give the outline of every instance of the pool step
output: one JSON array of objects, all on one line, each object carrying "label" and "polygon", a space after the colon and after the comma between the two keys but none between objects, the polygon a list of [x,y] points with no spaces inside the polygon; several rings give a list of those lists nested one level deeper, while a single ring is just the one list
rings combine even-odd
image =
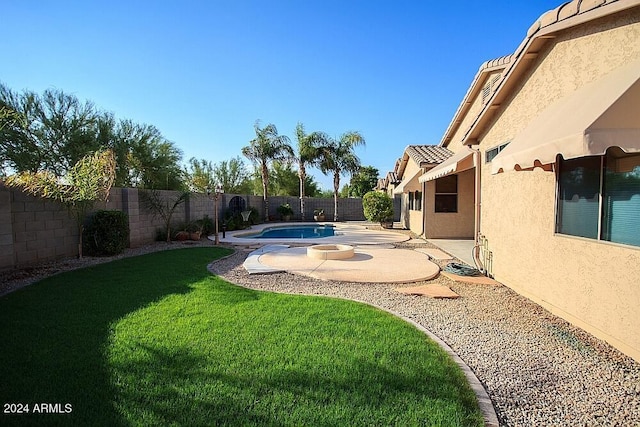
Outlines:
[{"label": "pool step", "polygon": [[243,264],[243,266],[249,274],[266,274],[279,272],[283,272],[286,270],[273,268],[262,264],[259,261],[259,257],[264,254],[270,252],[286,249],[291,245],[277,244],[263,246],[260,248],[255,250],[249,254]]}]

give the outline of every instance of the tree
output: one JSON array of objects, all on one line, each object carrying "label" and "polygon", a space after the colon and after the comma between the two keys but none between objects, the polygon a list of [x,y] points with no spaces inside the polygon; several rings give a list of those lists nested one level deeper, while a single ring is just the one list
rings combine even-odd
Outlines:
[{"label": "tree", "polygon": [[265,210],[265,221],[269,221],[268,191],[269,181],[269,165],[274,161],[289,161],[293,155],[293,149],[291,148],[289,138],[283,135],[279,135],[275,125],[269,124],[263,128],[260,128],[260,124],[257,120],[254,126],[256,137],[250,141],[250,145],[242,148],[242,154],[249,159],[260,172],[262,181],[263,199]]},{"label": "tree", "polygon": [[15,92],[0,83],[0,107],[13,111],[23,119],[6,124],[0,131],[0,151],[2,155],[3,168],[9,168],[19,172],[34,172],[46,170],[58,177],[65,175],[82,157],[101,148],[96,141],[95,127],[98,114],[93,104],[87,101],[83,103],[74,96],[59,90],[45,90],[41,96],[31,91]]},{"label": "tree", "polygon": [[59,90],[47,90],[41,95],[31,91],[15,92],[0,83],[0,109],[14,112],[21,120],[10,120],[3,118],[0,127],[0,169],[27,172],[49,171],[57,177],[63,177],[84,156],[99,150],[109,149],[113,151],[116,163],[116,174],[114,185],[123,187],[128,186],[163,189],[182,189],[182,172],[179,164],[182,157],[180,150],[162,136],[159,130],[149,125],[139,125],[127,120],[116,121],[113,114],[98,111],[92,102],[82,102],[76,97]]},{"label": "tree", "polygon": [[84,157],[73,166],[64,177],[57,177],[52,171],[22,172],[7,177],[7,185],[21,188],[26,192],[38,197],[49,198],[63,203],[76,220],[79,235],[78,256],[82,258],[82,245],[83,225],[87,214],[93,207],[98,200],[106,200],[114,181],[115,173],[115,159],[112,150],[103,150]]},{"label": "tree", "polygon": [[[249,173],[245,164],[239,156],[215,164],[213,170],[214,180],[221,185],[225,192],[235,194],[252,194],[252,185]],[[213,184],[210,188],[214,188]]]},{"label": "tree", "polygon": [[213,166],[211,162],[204,159],[199,160],[193,157],[189,161],[188,167],[185,171],[185,175],[186,185],[190,191],[200,193],[206,193],[207,189],[213,188],[215,187]]},{"label": "tree", "polygon": [[332,172],[333,176],[334,198],[334,221],[338,221],[338,197],[340,186],[340,177],[344,172],[354,173],[359,169],[360,162],[354,151],[356,146],[365,144],[365,140],[359,132],[353,131],[342,134],[338,140],[324,136],[325,144],[320,147],[320,154],[318,164],[321,171],[326,175]]},{"label": "tree", "polygon": [[[271,195],[286,196],[297,196],[300,188],[299,181],[299,172],[294,170],[293,169],[290,163],[273,162],[270,172],[270,180],[269,191]],[[318,192],[318,185],[312,177],[305,174],[305,177],[303,183],[303,187],[308,195],[313,196]]]},{"label": "tree", "polygon": [[121,125],[118,144],[125,146],[127,168],[122,171],[129,173],[125,178],[128,186],[150,189],[182,190],[184,186],[183,174],[180,164],[182,153],[173,143],[165,139],[157,128],[151,125],[137,125],[125,120]]},{"label": "tree", "polygon": [[362,197],[367,193],[375,189],[377,185],[379,170],[372,166],[361,166],[354,175],[352,175],[348,189],[348,196],[355,197]]},{"label": "tree", "polygon": [[174,199],[168,200],[162,197],[160,193],[157,190],[153,189],[152,190],[140,192],[141,200],[144,206],[153,212],[154,216],[160,216],[164,222],[167,243],[171,242],[171,223],[172,217],[178,207],[186,201],[189,195],[189,192],[182,192]]},{"label": "tree", "polygon": [[298,164],[299,191],[300,203],[301,219],[305,220],[304,198],[307,179],[306,166],[310,164],[312,165],[316,163],[320,154],[319,147],[326,142],[324,135],[320,132],[314,132],[310,134],[306,134],[302,123],[298,123],[295,130],[297,143],[297,153],[296,160]]}]

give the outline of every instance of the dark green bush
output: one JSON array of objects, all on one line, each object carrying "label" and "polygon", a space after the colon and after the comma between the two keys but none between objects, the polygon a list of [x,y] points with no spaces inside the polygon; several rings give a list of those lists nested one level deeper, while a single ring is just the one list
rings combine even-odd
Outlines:
[{"label": "dark green bush", "polygon": [[128,245],[129,241],[129,227],[128,218],[126,214],[120,211],[101,210],[94,213],[91,217],[84,233],[86,249],[90,255],[115,255],[123,252]]},{"label": "dark green bush", "polygon": [[207,215],[205,215],[202,219],[195,221],[197,228],[198,226],[198,230],[201,230],[203,235],[206,236],[213,234],[215,230],[215,224],[213,220]]},{"label": "dark green bush", "polygon": [[362,199],[364,215],[369,221],[382,223],[383,222],[393,218],[393,200],[385,193],[372,191],[365,194]]}]

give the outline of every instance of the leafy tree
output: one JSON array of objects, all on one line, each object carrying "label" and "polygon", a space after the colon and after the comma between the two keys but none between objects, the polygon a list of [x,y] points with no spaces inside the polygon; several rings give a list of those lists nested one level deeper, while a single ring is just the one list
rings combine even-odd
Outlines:
[{"label": "leafy tree", "polygon": [[[273,162],[272,167],[270,170],[270,184],[269,191],[271,195],[286,196],[297,196],[299,189],[299,173],[293,169],[291,165],[287,163]],[[306,188],[307,195],[314,196],[318,190],[318,185],[312,177],[305,174],[304,183],[304,188]]]},{"label": "leafy tree", "polygon": [[293,157],[293,149],[291,148],[289,138],[283,135],[279,135],[275,125],[269,124],[263,128],[260,128],[259,120],[255,122],[254,127],[256,138],[252,139],[249,145],[242,148],[242,154],[249,159],[260,172],[262,181],[263,198],[265,210],[265,221],[269,220],[268,192],[269,184],[269,165],[274,161],[287,161]]},{"label": "leafy tree", "polygon": [[323,198],[330,198],[334,197],[334,193],[333,190],[326,189],[322,189],[318,194],[317,192],[316,197]]},{"label": "leafy tree", "polygon": [[22,172],[7,177],[7,185],[17,187],[30,194],[40,197],[53,199],[64,204],[76,220],[79,235],[78,248],[78,256],[82,259],[82,240],[84,220],[97,201],[107,199],[115,178],[115,159],[112,150],[103,150],[84,157],[73,166],[64,177],[58,177],[52,171]]},{"label": "leafy tree", "polygon": [[362,197],[367,193],[375,189],[377,185],[378,177],[379,173],[378,169],[372,166],[361,166],[354,175],[352,175],[348,189],[348,196],[355,197]]},{"label": "leafy tree", "polygon": [[[215,164],[213,168],[213,174],[215,181],[221,184],[225,192],[235,194],[253,194],[252,188],[253,189],[249,173],[245,164],[239,156]],[[210,188],[214,188],[213,184]]]},{"label": "leafy tree", "polygon": [[158,129],[150,125],[134,126],[134,134],[128,141],[127,162],[129,166],[129,182],[132,186],[149,189],[183,190],[183,175],[179,164],[182,158],[182,152],[174,144],[163,137]]},{"label": "leafy tree", "polygon": [[139,125],[127,120],[116,121],[112,113],[99,112],[91,101],[80,102],[77,97],[58,90],[47,90],[41,95],[31,91],[15,92],[0,83],[0,109],[15,112],[22,120],[3,120],[0,129],[0,167],[18,172],[28,171],[33,172],[48,171],[57,177],[65,176],[75,163],[84,156],[98,150],[111,149],[116,159],[116,174],[114,186],[136,186],[145,188],[178,189],[182,187],[182,172],[179,165],[182,154],[171,142],[167,141],[155,127],[148,125]]},{"label": "leafy tree", "polygon": [[89,102],[81,103],[74,95],[70,95],[58,90],[46,90],[41,96],[31,91],[15,92],[0,83],[0,106],[18,114],[23,119],[6,124],[0,132],[0,150],[2,154],[3,168],[8,167],[18,172],[29,171],[34,172],[46,170],[58,177],[65,175],[82,157],[100,148],[95,137],[95,125],[98,114],[93,104]]},{"label": "leafy tree", "polygon": [[206,193],[207,189],[215,188],[214,171],[213,163],[204,159],[197,160],[194,156],[189,161],[188,169],[185,170],[186,185],[190,191],[200,193]]},{"label": "leafy tree", "polygon": [[345,184],[342,188],[339,193],[340,197],[345,198],[346,198],[350,197],[350,193],[351,189],[349,184]]},{"label": "leafy tree", "polygon": [[[323,134],[319,132],[314,132],[310,134],[306,134],[302,123],[298,123],[295,130],[297,143],[297,149],[296,160],[298,164],[299,192],[301,216],[303,221],[305,218],[305,210],[304,206],[305,188],[308,194],[310,189],[307,185],[307,180],[306,165],[314,165],[317,161],[320,153],[319,148],[326,141]],[[317,184],[314,190],[318,191]]]},{"label": "leafy tree", "polygon": [[321,171],[326,175],[332,172],[333,176],[334,198],[334,221],[338,221],[338,197],[340,185],[340,176],[345,173],[355,173],[360,166],[360,161],[354,151],[356,146],[365,144],[365,140],[359,132],[351,131],[343,134],[337,140],[324,135],[324,143],[320,148],[320,154],[318,164]]}]

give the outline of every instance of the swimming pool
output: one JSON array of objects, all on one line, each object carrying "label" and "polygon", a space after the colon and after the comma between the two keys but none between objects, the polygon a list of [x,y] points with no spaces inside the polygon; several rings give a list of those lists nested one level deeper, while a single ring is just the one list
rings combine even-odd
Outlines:
[{"label": "swimming pool", "polygon": [[304,239],[330,237],[335,235],[333,225],[290,225],[288,226],[276,226],[264,228],[261,232],[238,235],[235,237],[242,238],[266,238],[285,238]]}]

